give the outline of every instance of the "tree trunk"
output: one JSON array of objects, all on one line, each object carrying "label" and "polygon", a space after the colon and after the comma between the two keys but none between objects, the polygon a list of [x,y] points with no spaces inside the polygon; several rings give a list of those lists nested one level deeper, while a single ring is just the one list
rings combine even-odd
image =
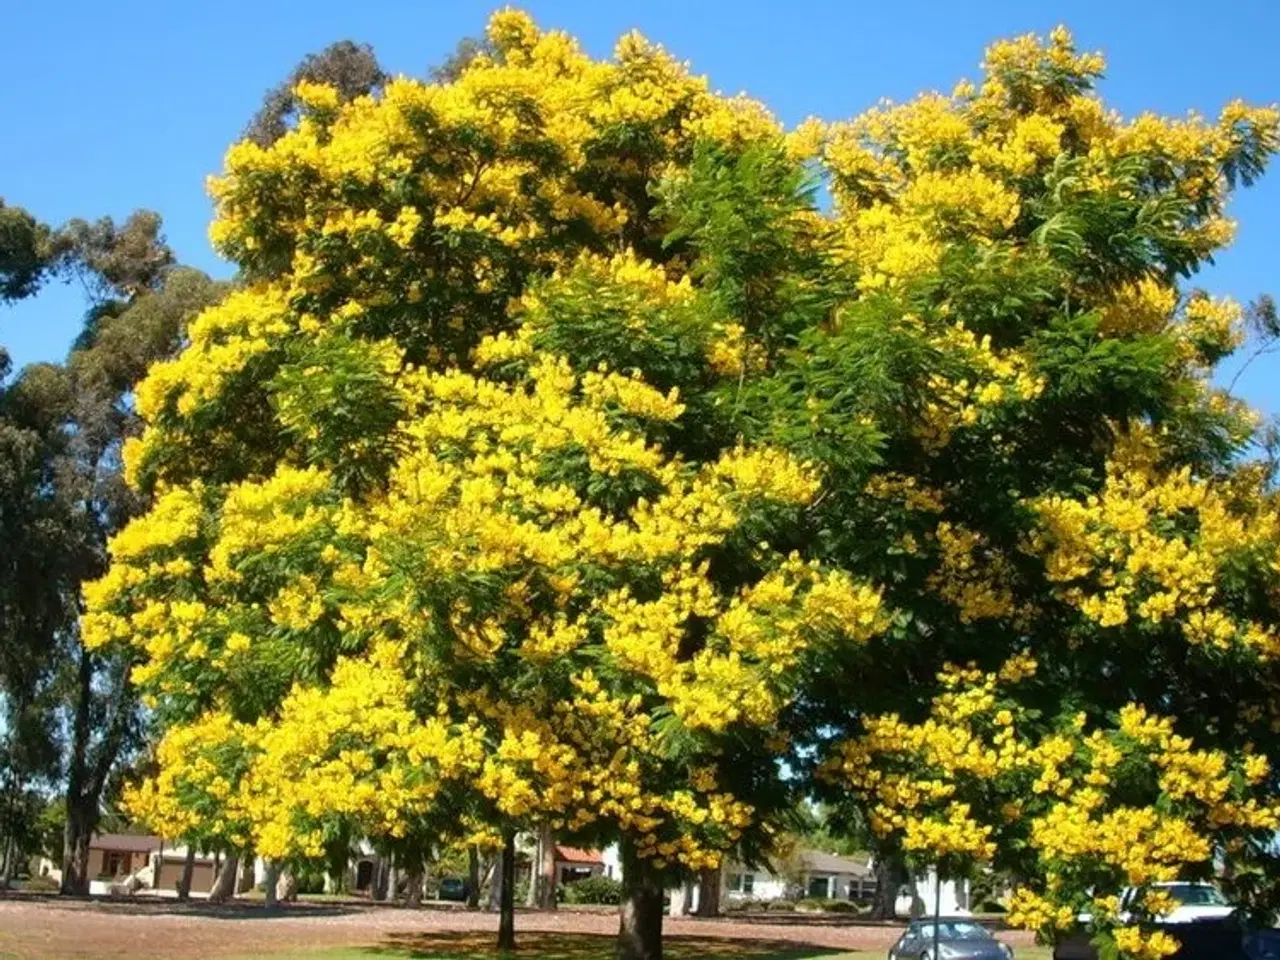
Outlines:
[{"label": "tree trunk", "polygon": [[711,918],[720,916],[721,886],[723,867],[716,868],[705,868],[700,871],[699,880],[698,903],[696,911],[698,917]]},{"label": "tree trunk", "polygon": [[189,900],[195,862],[196,850],[193,844],[188,843],[183,869],[177,887],[178,899],[182,902]]},{"label": "tree trunk", "polygon": [[282,871],[276,886],[276,894],[279,901],[284,902],[296,902],[298,895],[297,875],[289,868]]},{"label": "tree trunk", "polygon": [[906,872],[898,858],[886,855],[874,857],[874,870],[877,883],[876,892],[870,916],[872,920],[890,920],[895,918],[897,894]]},{"label": "tree trunk", "polygon": [[68,799],[68,812],[64,833],[63,869],[60,890],[64,894],[85,896],[89,893],[91,879],[88,875],[89,846],[97,812],[86,811],[81,804],[73,804],[69,794]]},{"label": "tree trunk", "polygon": [[540,825],[539,833],[537,875],[538,897],[537,906],[545,910],[554,910],[557,904],[556,889],[556,871],[555,839],[550,822]]},{"label": "tree trunk", "polygon": [[467,905],[470,910],[479,908],[480,892],[480,868],[478,848],[471,844],[468,848],[468,880]]},{"label": "tree trunk", "polygon": [[505,834],[501,860],[499,911],[500,915],[497,948],[501,951],[511,951],[515,949],[514,908],[515,862],[515,853],[514,832],[509,831]]},{"label": "tree trunk", "polygon": [[95,668],[93,655],[81,646],[77,668],[77,692],[68,769],[66,801],[67,814],[65,831],[61,893],[87,896],[90,886],[88,867],[90,838],[98,824],[101,795],[107,779],[126,740],[136,704],[135,694],[124,678],[121,686],[103,694],[114,701],[111,713],[95,749],[93,738],[95,722],[92,716]]},{"label": "tree trunk", "polygon": [[388,898],[390,902],[395,903],[398,898],[398,892],[399,874],[397,861],[394,852],[390,858],[388,870]]},{"label": "tree trunk", "polygon": [[218,874],[212,890],[209,896],[209,901],[213,903],[222,903],[234,898],[236,894],[237,880],[240,857],[234,853],[228,853]]},{"label": "tree trunk", "polygon": [[662,935],[664,888],[660,873],[653,868],[651,861],[637,856],[632,841],[625,835],[621,843],[622,896],[618,940],[618,960],[662,960]]},{"label": "tree trunk", "polygon": [[281,872],[279,863],[275,861],[268,861],[266,867],[265,882],[265,907],[270,908],[277,906],[279,898],[277,886],[280,878]]},{"label": "tree trunk", "polygon": [[692,879],[685,879],[682,883],[679,893],[672,896],[670,912],[672,916],[688,916],[693,914],[694,904],[694,894],[697,883]]},{"label": "tree trunk", "polygon": [[406,890],[406,905],[410,907],[418,907],[422,904],[424,883],[424,870],[420,864],[415,864],[408,871]]},{"label": "tree trunk", "polygon": [[503,862],[501,854],[494,859],[492,874],[490,881],[489,902],[489,910],[500,910],[500,904],[502,884],[502,871]]},{"label": "tree trunk", "polygon": [[534,851],[529,866],[528,882],[526,892],[525,906],[531,909],[536,908],[539,903],[539,867],[541,860],[541,832],[535,838]]}]

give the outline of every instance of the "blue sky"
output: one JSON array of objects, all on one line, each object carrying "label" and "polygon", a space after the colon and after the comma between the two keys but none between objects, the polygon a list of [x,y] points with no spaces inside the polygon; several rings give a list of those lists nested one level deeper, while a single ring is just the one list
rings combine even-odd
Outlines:
[{"label": "blue sky", "polygon": [[[225,277],[231,268],[214,257],[206,238],[210,210],[203,184],[262,99],[302,56],[342,37],[371,43],[388,71],[419,75],[446,55],[459,37],[480,32],[493,3],[464,0],[227,0],[217,3],[69,0],[59,4],[3,0],[0,31],[0,196],[53,224],[71,217],[124,216],[138,206],[162,212],[169,240],[181,260]],[[1280,75],[1274,68],[1275,43],[1280,34],[1280,2],[1241,0],[1219,6],[1191,0],[1084,2],[899,2],[734,0],[533,0],[525,5],[544,27],[567,28],[595,55],[606,56],[617,36],[635,26],[710,76],[713,86],[729,93],[743,90],[763,100],[788,124],[813,114],[830,120],[855,115],[884,96],[902,101],[924,89],[948,90],[961,76],[976,77],[983,46],[993,38],[1069,24],[1082,47],[1104,50],[1110,65],[1101,92],[1121,112],[1212,113],[1234,96],[1261,103],[1280,101]],[[1236,242],[1196,283],[1246,301],[1264,291],[1280,292],[1280,168],[1234,202],[1232,213],[1241,223]],[[32,301],[0,311],[0,338],[17,364],[62,357],[80,322],[82,304],[75,288],[54,286]],[[1238,390],[1267,412],[1280,412],[1280,356],[1255,364]]]}]

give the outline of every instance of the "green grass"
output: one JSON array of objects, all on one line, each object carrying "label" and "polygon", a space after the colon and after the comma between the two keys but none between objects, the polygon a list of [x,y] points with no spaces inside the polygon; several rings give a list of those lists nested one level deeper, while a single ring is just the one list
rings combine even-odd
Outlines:
[{"label": "green grass", "polygon": [[[613,960],[613,938],[605,935],[530,932],[517,935],[518,950],[513,954],[500,954],[493,947],[493,933],[431,933],[395,935],[385,946],[314,950],[303,952],[260,954],[242,957],[236,960],[501,960],[505,957],[534,960]],[[787,944],[704,937],[670,936],[664,940],[664,957],[668,960],[884,960],[887,951],[844,951]],[[1017,948],[1016,960],[1051,960],[1051,950],[1043,947]]]}]

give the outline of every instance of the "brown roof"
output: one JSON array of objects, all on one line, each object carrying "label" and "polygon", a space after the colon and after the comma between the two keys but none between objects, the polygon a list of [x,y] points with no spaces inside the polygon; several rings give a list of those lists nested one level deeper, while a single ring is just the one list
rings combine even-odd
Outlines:
[{"label": "brown roof", "polygon": [[91,848],[123,852],[149,852],[160,847],[161,841],[159,837],[151,835],[110,834],[98,834],[93,836],[90,842]]},{"label": "brown roof", "polygon": [[576,863],[601,864],[603,861],[600,852],[596,851],[557,845],[555,849],[557,861]]}]

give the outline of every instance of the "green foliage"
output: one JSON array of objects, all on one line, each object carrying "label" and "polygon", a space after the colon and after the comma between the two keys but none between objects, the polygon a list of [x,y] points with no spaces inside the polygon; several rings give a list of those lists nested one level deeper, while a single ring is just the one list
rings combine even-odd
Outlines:
[{"label": "green foliage", "polygon": [[[158,215],[140,210],[118,227],[109,217],[92,223],[75,219],[56,232],[37,227],[40,264],[27,257],[23,280],[13,268],[12,246],[6,247],[1,300],[32,293],[47,271],[79,276],[91,299],[83,328],[64,364],[34,363],[0,386],[0,707],[3,711],[0,767],[6,772],[5,834],[16,836],[23,848],[60,858],[67,805],[77,810],[76,829],[92,829],[117,781],[117,760],[137,746],[144,722],[128,682],[128,659],[88,655],[76,643],[80,584],[103,570],[106,541],[141,505],[119,476],[121,444],[138,428],[129,397],[135,384],[152,362],[171,353],[180,343],[187,323],[223,293],[223,287],[196,270],[172,267],[173,255],[162,239]],[[41,796],[64,775],[69,779],[60,817],[42,806]],[[35,223],[20,211],[3,208],[4,243],[10,243],[14,223]]]},{"label": "green foliage", "polygon": [[0,198],[0,304],[25,298],[36,291],[50,268],[53,250],[51,245],[52,233],[49,227],[38,222],[31,214],[19,207],[7,206]]},{"label": "green foliage", "polygon": [[843,291],[832,264],[825,259],[819,239],[822,229],[812,216],[818,184],[805,168],[786,157],[782,150],[756,145],[741,152],[700,144],[687,171],[660,184],[656,192],[661,201],[656,213],[672,222],[664,243],[669,249],[689,251],[693,275],[708,292],[719,315],[741,323],[749,334],[763,342],[767,356],[796,342],[797,336],[827,315]]},{"label": "green foliage", "polygon": [[268,146],[284,135],[298,118],[301,105],[294,94],[294,88],[302,81],[328,84],[338,90],[343,102],[369,94],[382,85],[386,78],[370,45],[341,40],[326,47],[320,52],[306,55],[283,82],[266,94],[262,104],[246,128],[244,137],[262,146]]},{"label": "green foliage", "polygon": [[572,904],[618,904],[621,900],[621,884],[618,880],[603,876],[595,876],[581,879],[565,885],[563,889],[565,902]]}]

